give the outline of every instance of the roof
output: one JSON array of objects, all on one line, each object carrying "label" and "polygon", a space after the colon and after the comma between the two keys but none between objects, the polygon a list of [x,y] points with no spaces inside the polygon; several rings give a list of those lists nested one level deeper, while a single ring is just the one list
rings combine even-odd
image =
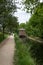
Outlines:
[{"label": "roof", "polygon": [[19,30],[26,30],[24,28],[20,28]]}]

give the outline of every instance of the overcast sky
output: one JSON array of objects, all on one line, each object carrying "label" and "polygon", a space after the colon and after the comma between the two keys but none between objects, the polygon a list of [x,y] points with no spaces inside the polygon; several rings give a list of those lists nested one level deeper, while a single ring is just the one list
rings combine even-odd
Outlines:
[{"label": "overcast sky", "polygon": [[28,21],[30,17],[30,14],[29,14],[24,11],[18,10],[15,14],[15,16],[19,17],[18,18],[18,22],[21,23],[26,23],[26,21]]},{"label": "overcast sky", "polygon": [[[21,9],[17,9],[17,13],[16,11],[15,14],[12,15],[16,15],[14,16],[18,17],[18,22],[21,23],[26,23],[26,20],[27,22],[30,18],[30,13],[26,13],[25,11],[22,11],[23,6],[24,7],[21,3],[22,0],[16,0],[16,5],[18,8],[22,8]],[[42,2],[43,0],[40,1]]]},{"label": "overcast sky", "polygon": [[[30,17],[30,14],[25,12],[25,11],[22,10],[23,6],[24,7],[21,3],[22,0],[16,0],[16,5],[18,8],[22,8],[21,9],[17,9],[17,12],[16,12],[12,15],[16,15],[14,16],[18,17],[18,22],[21,23],[26,23],[26,21],[28,21]],[[19,3],[18,4],[18,2],[19,2]]]}]

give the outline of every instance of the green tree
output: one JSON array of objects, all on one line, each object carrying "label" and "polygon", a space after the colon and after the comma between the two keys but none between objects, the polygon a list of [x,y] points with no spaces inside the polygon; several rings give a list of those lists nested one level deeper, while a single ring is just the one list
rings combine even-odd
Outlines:
[{"label": "green tree", "polygon": [[34,12],[35,8],[38,8],[36,7],[40,4],[40,0],[24,0],[23,3],[24,4],[26,9],[27,9],[27,12],[30,12],[32,14]]},{"label": "green tree", "polygon": [[8,17],[11,13],[16,11],[16,7],[14,2],[13,4],[13,0],[0,0],[0,24],[2,25],[3,31],[3,39],[4,37],[4,31],[7,25],[7,19]]},{"label": "green tree", "polygon": [[25,23],[21,23],[19,26],[19,28],[25,28],[26,23],[25,25]]},{"label": "green tree", "polygon": [[8,17],[8,22],[7,20],[8,24],[7,27],[9,31],[9,32],[13,32],[18,30],[19,24],[17,21],[17,18],[11,15]]},{"label": "green tree", "polygon": [[38,6],[37,7],[35,13],[34,13],[27,24],[27,28],[28,32],[31,32],[31,35],[38,36],[42,38],[43,36],[43,3],[42,3]]}]

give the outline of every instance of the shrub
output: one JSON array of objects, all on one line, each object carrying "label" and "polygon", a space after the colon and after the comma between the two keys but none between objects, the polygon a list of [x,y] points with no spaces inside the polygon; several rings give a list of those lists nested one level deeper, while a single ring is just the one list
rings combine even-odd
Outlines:
[{"label": "shrub", "polygon": [[16,48],[16,50],[14,56],[14,65],[36,65],[35,61],[34,60],[31,56],[31,53],[29,51],[27,46],[23,43],[21,39],[19,39],[19,38],[16,34],[15,36]]}]

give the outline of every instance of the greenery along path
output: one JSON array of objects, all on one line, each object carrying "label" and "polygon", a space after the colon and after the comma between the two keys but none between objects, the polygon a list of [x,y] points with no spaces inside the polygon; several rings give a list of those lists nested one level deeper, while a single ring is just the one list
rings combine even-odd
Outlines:
[{"label": "greenery along path", "polygon": [[[36,63],[34,59],[31,55],[30,50],[30,46],[27,42],[27,40],[25,44],[24,41],[21,41],[23,40],[18,37],[20,36],[15,35],[16,48],[16,50],[14,56],[14,65],[36,65]],[[29,43],[30,43],[30,42],[29,41]]]},{"label": "greenery along path", "polygon": [[37,37],[35,38],[36,37],[31,37],[27,36],[28,39],[35,41],[39,43],[43,43],[43,39],[37,39]]},{"label": "greenery along path", "polygon": [[14,43],[14,37],[11,35],[7,41],[5,40],[6,41],[4,45],[0,48],[0,65],[13,65],[13,57],[15,44]]}]

